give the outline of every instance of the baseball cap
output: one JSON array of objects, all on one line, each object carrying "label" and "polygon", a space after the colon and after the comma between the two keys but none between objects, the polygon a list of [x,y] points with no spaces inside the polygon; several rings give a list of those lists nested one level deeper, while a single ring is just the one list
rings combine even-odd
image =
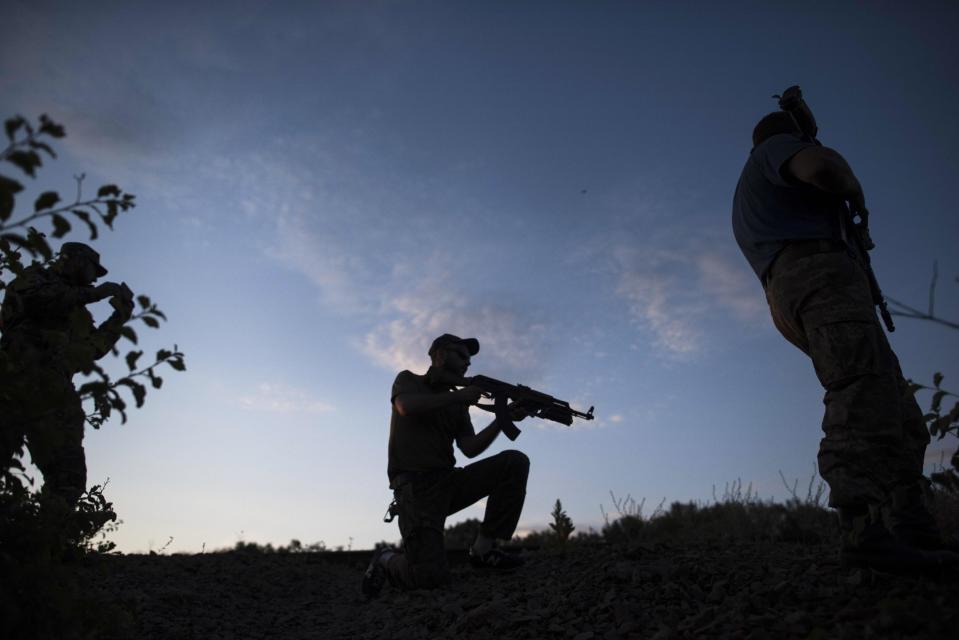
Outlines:
[{"label": "baseball cap", "polygon": [[67,242],[62,244],[60,251],[61,254],[76,257],[80,257],[85,258],[92,262],[96,267],[97,271],[97,277],[102,277],[109,272],[100,263],[100,255],[88,245],[78,242]]},{"label": "baseball cap", "polygon": [[450,334],[443,334],[435,339],[429,348],[428,355],[432,356],[436,349],[444,346],[458,344],[464,345],[467,349],[468,353],[472,356],[477,354],[479,350],[479,341],[475,338],[471,338],[463,339],[457,336]]}]

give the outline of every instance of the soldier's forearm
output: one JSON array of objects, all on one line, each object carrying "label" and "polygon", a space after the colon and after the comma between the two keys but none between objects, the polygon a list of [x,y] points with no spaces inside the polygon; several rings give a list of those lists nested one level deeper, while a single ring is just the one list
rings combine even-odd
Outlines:
[{"label": "soldier's forearm", "polygon": [[121,330],[128,318],[118,312],[114,312],[108,319],[95,329],[94,333],[91,337],[91,341],[94,346],[95,352],[95,360],[103,357],[110,351],[121,336]]},{"label": "soldier's forearm", "polygon": [[400,415],[406,416],[433,410],[456,404],[467,404],[462,394],[458,391],[453,392],[432,394],[406,394],[398,395],[394,400],[394,404]]},{"label": "soldier's forearm", "polygon": [[493,442],[499,434],[501,429],[495,420],[467,441],[460,444],[460,449],[468,458],[472,458],[483,453]]}]

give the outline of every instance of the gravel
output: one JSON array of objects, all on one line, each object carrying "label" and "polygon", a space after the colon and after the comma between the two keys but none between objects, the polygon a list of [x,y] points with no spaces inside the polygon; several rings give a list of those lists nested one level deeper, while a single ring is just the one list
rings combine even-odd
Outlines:
[{"label": "gravel", "polygon": [[527,552],[527,566],[508,574],[477,571],[461,564],[453,567],[453,584],[445,590],[401,592],[388,586],[377,600],[366,602],[358,590],[365,562],[352,553],[337,559],[329,554],[219,553],[192,555],[117,555],[92,558],[80,568],[80,579],[107,601],[112,601],[131,614],[135,638],[207,638],[351,638],[405,640],[433,638],[614,640],[704,638],[778,639],[783,638],[954,638],[959,625],[959,607],[954,583],[892,577],[868,571],[840,569],[833,546],[762,542],[619,546],[577,545],[565,553],[546,551]]}]

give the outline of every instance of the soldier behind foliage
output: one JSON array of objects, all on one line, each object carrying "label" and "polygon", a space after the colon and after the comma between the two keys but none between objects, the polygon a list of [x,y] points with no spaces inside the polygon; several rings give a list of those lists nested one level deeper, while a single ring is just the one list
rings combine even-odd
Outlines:
[{"label": "soldier behind foliage", "polygon": [[[133,308],[132,292],[126,285],[108,282],[93,287],[94,282],[108,272],[100,264],[99,254],[84,243],[63,243],[59,258],[49,266],[31,265],[9,284],[0,311],[0,426],[3,436],[0,446],[0,459],[6,465],[26,442],[33,461],[44,475],[44,494],[59,496],[72,507],[86,488],[86,467],[83,445],[85,414],[71,378],[77,373],[90,371],[95,361],[107,354],[119,338],[121,328],[131,316]],[[112,315],[98,327],[85,306],[109,298],[114,310]]]}]

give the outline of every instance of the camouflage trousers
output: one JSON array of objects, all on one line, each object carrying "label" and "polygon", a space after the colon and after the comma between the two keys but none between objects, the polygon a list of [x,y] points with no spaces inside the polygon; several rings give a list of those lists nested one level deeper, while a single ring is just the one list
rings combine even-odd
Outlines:
[{"label": "camouflage trousers", "polygon": [[83,444],[85,417],[81,401],[69,376],[51,372],[22,372],[7,379],[0,399],[0,426],[5,435],[0,442],[0,459],[5,463],[26,445],[32,461],[44,476],[43,493],[60,498],[73,507],[86,488],[87,472]]},{"label": "camouflage trousers", "polygon": [[530,461],[525,454],[515,450],[508,450],[464,467],[437,473],[424,473],[412,481],[402,483],[394,489],[404,550],[390,558],[387,568],[388,578],[393,585],[408,589],[437,587],[449,583],[450,577],[444,545],[444,529],[446,517],[463,509],[488,496],[484,518],[479,531],[488,538],[509,539],[514,534],[524,503]]},{"label": "camouflage trousers", "polygon": [[918,406],[903,377],[900,366],[877,319],[866,274],[859,264],[842,250],[791,258],[784,254],[774,263],[765,291],[774,323],[783,336],[811,358],[817,377],[825,390],[825,413],[822,423],[823,436],[818,456],[819,472],[830,488],[829,505],[840,509],[867,505],[888,506],[891,495],[923,484],[923,458],[930,439]]}]

